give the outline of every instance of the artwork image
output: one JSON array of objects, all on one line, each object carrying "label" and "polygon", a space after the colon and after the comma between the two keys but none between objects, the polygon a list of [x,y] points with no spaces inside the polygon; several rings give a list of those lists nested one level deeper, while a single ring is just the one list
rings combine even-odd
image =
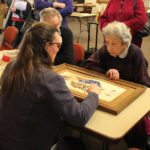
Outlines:
[{"label": "artwork image", "polygon": [[106,83],[100,80],[99,80],[88,78],[83,77],[79,75],[76,75],[70,72],[67,71],[60,74],[60,76],[61,74],[64,78],[68,87],[71,89],[76,90],[79,92],[84,93],[87,95],[87,92],[86,91],[91,83],[94,83],[101,87],[101,92],[99,96],[99,98],[104,99],[102,100],[106,101],[110,102],[111,101],[121,94],[126,91],[126,89],[118,87],[117,86]]},{"label": "artwork image", "polygon": [[119,79],[120,80],[111,80],[106,76],[102,74],[89,70],[71,65],[67,64],[62,64],[57,66],[56,66],[52,69],[60,75],[63,76],[66,83],[72,94],[80,101],[82,101],[86,97],[88,93],[86,92],[88,88],[91,83],[94,83],[101,87],[101,91],[99,97],[99,104],[98,109],[103,110],[116,115],[118,114],[124,109],[147,89],[144,85],[142,85],[131,82]]}]

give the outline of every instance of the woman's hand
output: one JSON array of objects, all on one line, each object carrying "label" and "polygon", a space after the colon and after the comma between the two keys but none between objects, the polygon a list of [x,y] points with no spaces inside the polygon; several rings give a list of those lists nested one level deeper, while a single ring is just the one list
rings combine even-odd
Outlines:
[{"label": "woman's hand", "polygon": [[16,10],[16,8],[12,7],[14,8],[10,8],[10,10],[13,14]]},{"label": "woman's hand", "polygon": [[87,92],[93,92],[99,95],[100,94],[101,88],[96,84],[90,84],[89,89],[88,87]]},{"label": "woman's hand", "polygon": [[66,4],[65,3],[53,2],[53,7],[56,8],[65,8],[66,6]]},{"label": "woman's hand", "polygon": [[110,79],[117,80],[121,77],[120,76],[118,70],[114,69],[109,69],[106,73],[106,75],[110,77]]}]

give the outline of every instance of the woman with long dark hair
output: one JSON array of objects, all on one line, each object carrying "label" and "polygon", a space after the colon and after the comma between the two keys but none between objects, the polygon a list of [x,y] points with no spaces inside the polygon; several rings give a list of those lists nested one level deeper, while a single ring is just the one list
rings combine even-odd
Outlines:
[{"label": "woman with long dark hair", "polygon": [[67,87],[63,78],[63,77],[55,73],[51,68],[54,61],[56,55],[61,45],[62,41],[61,37],[57,29],[44,22],[40,22],[32,25],[28,31],[27,31],[19,48],[20,51],[16,59],[7,66],[2,76],[1,80],[0,103],[0,150],[49,150],[55,141],[59,143],[58,139],[62,139],[63,131],[63,125],[65,121],[73,125],[83,126],[88,120],[91,116],[97,107],[98,103],[98,94],[100,93],[100,89],[97,85],[93,84],[89,87],[88,91],[88,95],[82,103],[78,103]]}]

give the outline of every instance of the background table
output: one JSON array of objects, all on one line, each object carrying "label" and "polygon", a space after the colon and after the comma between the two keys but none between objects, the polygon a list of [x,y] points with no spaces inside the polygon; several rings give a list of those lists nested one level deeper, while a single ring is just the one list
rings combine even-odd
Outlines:
[{"label": "background table", "polygon": [[92,8],[96,6],[93,4],[85,3],[81,3],[79,4],[74,4],[74,12],[80,12],[87,13],[91,13],[92,12]]},{"label": "background table", "polygon": [[[82,13],[76,12],[74,12],[69,16],[75,18],[75,20],[76,18],[79,23],[79,33],[77,39],[77,44],[79,42],[80,34],[84,31],[88,31],[88,25],[89,21],[94,20],[96,16],[96,14]],[[83,29],[82,26],[83,25],[87,26],[86,27],[86,28]],[[86,22],[83,21],[83,18],[87,19],[86,20]]]}]

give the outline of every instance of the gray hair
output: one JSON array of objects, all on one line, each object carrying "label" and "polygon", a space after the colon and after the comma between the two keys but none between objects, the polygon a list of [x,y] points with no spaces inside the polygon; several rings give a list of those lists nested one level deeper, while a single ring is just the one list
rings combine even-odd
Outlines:
[{"label": "gray hair", "polygon": [[131,42],[132,37],[130,31],[130,30],[124,23],[116,21],[113,22],[108,24],[107,26],[102,29],[102,33],[104,36],[105,37],[109,35],[114,36],[120,37],[122,39],[122,43],[124,44],[128,43],[126,44],[130,44]]},{"label": "gray hair", "polygon": [[60,13],[59,14],[59,10],[58,12],[55,8],[48,7],[50,8],[46,8],[41,11],[40,12],[40,21],[45,21],[46,18],[50,19],[56,16],[57,16],[60,22],[61,25],[62,21],[62,17]]}]

